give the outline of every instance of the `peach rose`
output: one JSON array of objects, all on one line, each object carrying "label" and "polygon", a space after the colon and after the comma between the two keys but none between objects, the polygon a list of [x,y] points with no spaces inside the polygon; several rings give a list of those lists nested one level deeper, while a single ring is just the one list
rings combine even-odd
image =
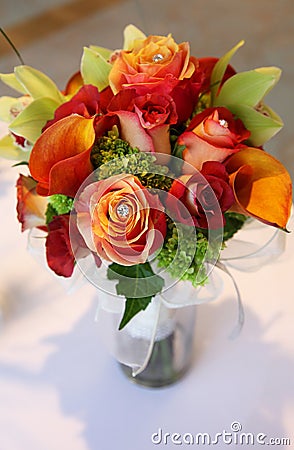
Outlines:
[{"label": "peach rose", "polygon": [[240,119],[236,119],[230,111],[222,106],[215,108],[209,108],[195,116],[187,129],[178,139],[178,144],[184,146],[183,159],[197,169],[201,170],[203,163],[207,161],[214,161],[223,162],[226,158],[244,148],[244,142],[249,138],[250,132],[244,126]]},{"label": "peach rose", "polygon": [[190,59],[190,52],[189,43],[185,42],[180,44],[176,43],[170,34],[167,36],[150,36],[145,39],[136,39],[132,49],[119,51],[115,58],[109,76],[110,85],[114,93],[116,93],[123,88],[130,87],[134,85],[148,83],[157,83],[166,79],[181,80],[192,77],[196,67]]},{"label": "peach rose", "polygon": [[151,194],[147,189],[143,187],[138,178],[132,175],[120,174],[90,184],[85,188],[75,203],[75,207],[77,214],[77,226],[90,250],[105,259],[122,265],[129,266],[145,262],[150,254],[159,248],[162,243],[166,233],[166,221],[163,207],[157,195]]}]

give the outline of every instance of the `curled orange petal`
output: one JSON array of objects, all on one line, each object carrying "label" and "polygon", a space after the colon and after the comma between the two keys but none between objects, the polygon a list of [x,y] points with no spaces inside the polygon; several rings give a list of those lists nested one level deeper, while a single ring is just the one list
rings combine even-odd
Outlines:
[{"label": "curled orange petal", "polygon": [[230,176],[230,182],[234,192],[236,203],[232,208],[236,211],[255,218],[265,223],[285,230],[291,212],[292,198],[292,189],[291,178],[285,167],[276,159],[261,149],[248,147],[239,151],[230,157],[226,164],[226,168]]},{"label": "curled orange petal", "polygon": [[70,196],[74,196],[80,185],[93,169],[90,162],[90,151],[95,139],[95,133],[93,125],[94,117],[89,119],[83,117],[78,115],[71,115],[60,120],[45,130],[36,142],[32,150],[29,162],[29,166],[32,177],[39,183],[38,192],[41,195],[50,195],[58,193]]},{"label": "curled orange petal", "polygon": [[72,75],[72,76],[68,81],[66,86],[64,94],[67,95],[74,95],[83,85],[83,79],[81,75],[80,71],[79,71]]}]

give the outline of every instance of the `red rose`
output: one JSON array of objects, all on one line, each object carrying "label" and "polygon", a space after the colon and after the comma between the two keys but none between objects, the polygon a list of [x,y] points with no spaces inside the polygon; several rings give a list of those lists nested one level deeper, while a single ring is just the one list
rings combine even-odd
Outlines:
[{"label": "red rose", "polygon": [[77,114],[86,118],[90,118],[101,112],[100,107],[100,95],[97,87],[90,85],[83,85],[79,90],[69,101],[64,103],[57,108],[54,115],[53,119],[48,121],[44,127],[42,131],[43,131],[59,120],[72,114]]},{"label": "red rose", "polygon": [[[218,162],[209,162],[204,163],[201,172],[198,172],[191,176],[185,176],[178,180],[174,181],[167,197],[167,208],[172,211],[178,221],[183,223],[190,224],[191,216],[196,227],[204,228],[217,229],[223,227],[225,218],[221,215],[230,208],[234,202],[234,195],[229,183],[229,177],[224,165]],[[179,199],[184,204],[185,208],[180,208],[178,202],[173,202],[173,196]]]},{"label": "red rose", "polygon": [[[74,268],[76,259],[80,259],[91,254],[83,238],[79,232],[76,223],[76,217],[72,215],[71,220],[69,214],[55,216],[53,219],[48,225],[48,235],[46,239],[46,254],[48,266],[59,276],[69,277],[72,275]],[[100,267],[101,261],[97,254],[93,254],[96,266]]]},{"label": "red rose", "polygon": [[170,154],[171,150],[169,138],[169,128],[170,124],[176,124],[178,119],[175,104],[171,96],[155,92],[137,96],[136,89],[125,89],[127,90],[120,91],[111,101],[108,108],[109,111],[120,111],[122,110],[134,112],[137,114],[141,125],[152,139],[155,151],[161,153]]},{"label": "red rose", "polygon": [[70,277],[73,273],[75,262],[75,258],[72,249],[69,236],[69,214],[56,216],[48,225],[49,233],[46,240],[46,254],[48,266],[59,276]]}]

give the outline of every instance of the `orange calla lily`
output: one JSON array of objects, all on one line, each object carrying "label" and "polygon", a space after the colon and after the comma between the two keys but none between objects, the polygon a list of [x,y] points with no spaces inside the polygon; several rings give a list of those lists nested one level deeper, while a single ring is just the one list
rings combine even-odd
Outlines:
[{"label": "orange calla lily", "polygon": [[64,93],[64,95],[74,95],[84,84],[82,77],[80,72],[76,72],[76,73],[72,75],[72,77],[68,80]]},{"label": "orange calla lily", "polygon": [[71,115],[60,120],[45,130],[36,142],[32,150],[29,162],[29,166],[32,177],[38,182],[37,191],[39,195],[45,195],[62,194],[73,197],[84,180],[94,170],[90,161],[90,152],[95,139],[95,133],[93,124],[95,117],[88,119],[78,115]]},{"label": "orange calla lily", "polygon": [[231,209],[249,216],[251,216],[265,223],[285,230],[290,214],[292,202],[292,188],[290,175],[282,164],[276,159],[261,149],[248,147],[239,151],[230,157],[226,164],[226,168],[230,176],[230,182],[234,192],[236,203]]}]

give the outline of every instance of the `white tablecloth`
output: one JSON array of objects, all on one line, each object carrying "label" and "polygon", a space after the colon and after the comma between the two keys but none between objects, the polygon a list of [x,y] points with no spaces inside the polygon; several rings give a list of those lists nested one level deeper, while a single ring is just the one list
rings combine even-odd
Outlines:
[{"label": "white tablecloth", "polygon": [[[15,183],[19,169],[10,169],[11,163],[0,161],[1,259],[0,284],[0,303],[2,310],[2,321],[0,327],[0,450],[148,450],[154,448],[176,448],[183,439],[189,440],[189,433],[194,436],[199,433],[208,433],[213,437],[216,433],[231,432],[231,423],[238,421],[243,431],[255,437],[260,433],[266,434],[265,444],[272,438],[292,439],[292,447],[284,443],[277,448],[294,448],[294,324],[293,268],[294,264],[294,234],[288,234],[286,252],[276,261],[251,273],[232,270],[242,294],[245,310],[245,324],[241,335],[233,341],[228,338],[236,322],[237,311],[232,284],[224,275],[225,290],[215,302],[198,307],[196,331],[195,360],[192,368],[183,380],[167,388],[154,390],[135,386],[125,377],[98,337],[97,325],[94,320],[98,294],[92,286],[86,285],[69,296],[62,283],[26,251],[27,234],[21,234],[15,211]],[[162,429],[161,444],[155,445],[150,437]],[[230,448],[220,437],[214,448]],[[179,433],[180,437],[163,437],[165,433]],[[153,437],[153,441],[160,442],[160,434]],[[241,432],[234,432],[233,436],[236,440]],[[194,447],[182,441],[182,447]],[[235,443],[231,448],[239,448]]]}]

